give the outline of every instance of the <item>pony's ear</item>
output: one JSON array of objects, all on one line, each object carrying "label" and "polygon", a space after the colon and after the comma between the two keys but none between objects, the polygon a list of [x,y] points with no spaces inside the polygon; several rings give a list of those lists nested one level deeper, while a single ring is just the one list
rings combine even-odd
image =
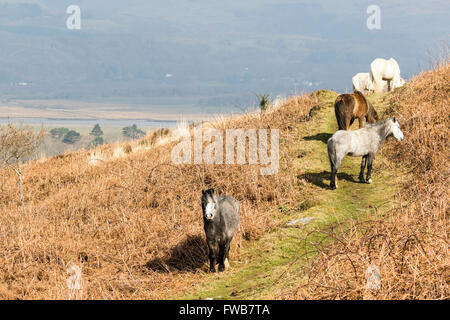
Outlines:
[{"label": "pony's ear", "polygon": [[396,117],[393,117],[393,122],[396,123],[397,121]]},{"label": "pony's ear", "polygon": [[215,190],[212,188],[209,190],[211,194],[215,194]]},{"label": "pony's ear", "polygon": [[202,189],[202,195],[204,195],[205,194],[205,190]]}]

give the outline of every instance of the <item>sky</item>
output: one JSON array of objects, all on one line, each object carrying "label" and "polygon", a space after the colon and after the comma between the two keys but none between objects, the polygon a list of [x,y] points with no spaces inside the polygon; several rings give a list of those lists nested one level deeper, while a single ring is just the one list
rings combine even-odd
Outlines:
[{"label": "sky", "polygon": [[[449,43],[450,0],[410,1],[391,0],[387,1],[239,0],[77,0],[0,0],[0,99],[54,99],[137,102],[163,103],[169,106],[184,103],[201,106],[240,106],[252,104],[258,94],[267,93],[273,96],[322,89],[329,89],[343,92],[352,90],[351,77],[358,72],[368,72],[372,59],[393,57],[399,62],[402,77],[406,79],[429,67],[430,59],[438,55],[439,47]],[[67,7],[74,4],[81,8],[81,30],[71,30],[66,27]],[[367,9],[371,4],[380,7],[380,29],[369,30],[367,26]]]}]

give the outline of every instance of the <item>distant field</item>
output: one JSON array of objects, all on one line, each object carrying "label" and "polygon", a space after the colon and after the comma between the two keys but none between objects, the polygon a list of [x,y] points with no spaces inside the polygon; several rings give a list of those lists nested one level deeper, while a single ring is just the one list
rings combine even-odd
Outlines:
[{"label": "distant field", "polygon": [[[178,123],[175,121],[160,121],[162,122],[139,120],[112,120],[108,121],[102,120],[85,120],[81,119],[77,120],[71,119],[63,120],[65,119],[53,120],[49,123],[46,119],[40,118],[16,118],[14,119],[0,119],[0,125],[7,123],[9,121],[18,124],[22,124],[28,127],[32,127],[37,131],[43,127],[47,134],[41,147],[39,155],[45,157],[63,153],[66,151],[74,151],[83,148],[88,148],[89,144],[94,137],[90,135],[95,124],[99,124],[103,132],[104,143],[114,143],[120,141],[126,141],[131,139],[124,136],[122,131],[124,127],[136,124],[138,128],[146,133],[162,128],[172,129]],[[81,136],[79,141],[73,144],[62,143],[62,139],[51,138],[50,129],[63,127],[78,132]]]},{"label": "distant field", "polygon": [[191,104],[181,104],[180,101],[174,101],[175,104],[161,104],[155,101],[155,104],[149,104],[144,101],[140,101],[132,103],[126,103],[119,101],[116,103],[94,102],[63,100],[11,100],[11,101],[0,101],[0,118],[33,118],[83,120],[101,119],[116,120],[145,120],[168,121],[188,121],[209,120],[218,114],[240,113],[240,109],[228,107],[202,107]]},{"label": "distant field", "polygon": [[50,100],[0,100],[0,125],[10,122],[30,126],[38,130],[42,125],[47,132],[54,128],[63,127],[80,132],[81,138],[76,144],[66,144],[49,136],[45,140],[41,152],[41,156],[50,156],[67,151],[72,151],[82,148],[87,148],[93,137],[89,135],[95,124],[99,124],[104,134],[103,138],[106,143],[128,140],[121,132],[124,127],[135,125],[141,130],[147,132],[162,128],[173,128],[180,122],[210,121],[220,114],[240,113],[234,108],[202,107],[191,104],[182,104],[183,100],[179,99],[171,99],[169,104],[163,104],[157,100],[145,100],[139,99],[124,101],[120,99],[113,99],[109,103],[94,101]]},{"label": "distant field", "polygon": [[47,132],[53,128],[64,127],[78,132],[82,135],[88,135],[91,131],[95,124],[99,124],[104,132],[105,137],[112,136],[122,135],[122,128],[135,124],[142,130],[147,132],[153,130],[161,128],[174,128],[179,121],[152,121],[128,119],[119,120],[89,119],[57,119],[35,118],[0,118],[0,125],[10,122],[20,124],[40,129],[42,125]]},{"label": "distant field", "polygon": [[[138,128],[146,132],[162,128],[174,128],[178,122],[174,120],[164,121],[133,119],[114,119],[110,120],[100,119],[66,119],[62,118],[56,119],[41,118],[37,117],[35,118],[0,118],[0,125],[10,122],[17,124],[22,124],[26,126],[30,126],[38,130],[43,126],[45,131],[48,132],[54,128],[64,127],[77,132],[81,134],[82,142],[75,147],[85,147],[92,137],[89,135],[95,124],[99,124],[104,134],[103,137],[106,143],[113,143],[119,141],[126,140],[122,133],[122,128],[136,124]],[[55,146],[55,141],[49,140],[48,144],[50,150],[53,150]],[[44,154],[49,155],[54,153],[53,151],[47,152]],[[67,149],[73,149],[73,146],[67,145]],[[66,150],[66,148],[56,148],[60,151]]]}]

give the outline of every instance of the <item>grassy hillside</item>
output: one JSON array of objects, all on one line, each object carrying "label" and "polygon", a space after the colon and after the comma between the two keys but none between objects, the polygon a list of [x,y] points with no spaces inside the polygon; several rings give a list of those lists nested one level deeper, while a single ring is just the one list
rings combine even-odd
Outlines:
[{"label": "grassy hillside", "polygon": [[[448,218],[447,214],[448,168],[444,165],[448,152],[448,126],[449,68],[447,63],[434,70],[417,76],[404,87],[389,94],[369,96],[379,114],[399,116],[405,136],[404,142],[389,141],[374,160],[373,185],[356,183],[360,160],[347,158],[340,170],[338,191],[328,190],[329,168],[325,145],[326,141],[336,129],[333,106],[337,93],[322,90],[309,95],[292,97],[265,112],[220,119],[205,126],[223,130],[229,128],[280,128],[280,171],[274,176],[261,176],[257,165],[193,165],[173,166],[169,153],[177,142],[166,135],[150,135],[140,141],[103,146],[91,152],[81,151],[28,163],[24,168],[25,206],[19,206],[16,178],[12,172],[2,168],[0,178],[0,297],[12,299],[68,299],[67,267],[74,263],[82,268],[83,289],[73,298],[91,299],[215,298],[220,299],[247,298],[330,299],[355,298],[448,298]],[[207,252],[203,234],[200,201],[201,189],[213,187],[221,194],[227,194],[241,201],[241,225],[232,244],[231,268],[222,274],[207,274]],[[366,290],[366,271],[370,265],[379,266],[382,277],[381,290]],[[308,217],[305,223],[287,227],[287,222]]]}]

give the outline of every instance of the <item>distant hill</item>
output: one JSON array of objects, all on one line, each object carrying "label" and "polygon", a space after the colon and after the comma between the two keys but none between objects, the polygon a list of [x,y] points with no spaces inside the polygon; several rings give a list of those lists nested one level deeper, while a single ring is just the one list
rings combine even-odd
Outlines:
[{"label": "distant hill", "polygon": [[372,58],[394,56],[399,62],[405,78],[416,72],[419,66],[428,63],[427,50],[448,31],[448,2],[437,1],[433,10],[416,1],[417,13],[407,4],[395,6],[383,1],[383,28],[375,32],[366,29],[366,3],[351,1],[338,5],[328,0],[320,2],[309,0],[300,3],[284,0],[233,1],[229,2],[204,0],[192,1],[155,1],[81,0],[76,2],[81,8],[82,30],[70,30],[66,28],[66,8],[74,1],[58,0],[20,0],[13,2],[0,0],[0,99],[59,99],[80,100],[149,97],[185,99],[196,105],[248,105],[255,102],[257,93],[284,94],[326,88],[341,91],[351,88],[351,76],[358,72],[366,71]]}]

